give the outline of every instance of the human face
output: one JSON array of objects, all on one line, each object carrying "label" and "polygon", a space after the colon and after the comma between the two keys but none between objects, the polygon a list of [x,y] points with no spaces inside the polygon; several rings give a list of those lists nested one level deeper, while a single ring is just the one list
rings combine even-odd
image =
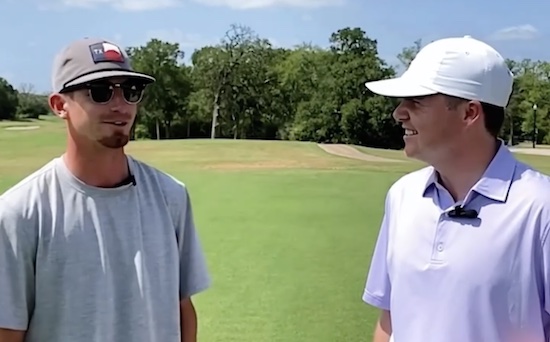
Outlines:
[{"label": "human face", "polygon": [[76,143],[98,145],[111,149],[120,149],[128,143],[131,129],[137,113],[137,106],[140,101],[145,87],[143,83],[135,80],[117,78],[100,81],[77,88],[68,94],[53,96],[50,101],[62,103],[61,116],[68,121],[70,136]]},{"label": "human face", "polygon": [[459,113],[460,107],[453,108],[444,96],[439,94],[424,97],[403,99],[393,114],[394,119],[400,123],[405,131],[404,137],[405,145],[405,154],[409,157],[420,160],[432,165],[439,160],[448,156],[460,143],[460,139],[465,127],[464,121]]}]

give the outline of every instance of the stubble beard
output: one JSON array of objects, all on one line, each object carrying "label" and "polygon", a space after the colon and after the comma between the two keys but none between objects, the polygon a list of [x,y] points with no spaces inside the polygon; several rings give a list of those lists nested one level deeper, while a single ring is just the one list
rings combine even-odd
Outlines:
[{"label": "stubble beard", "polygon": [[99,143],[103,145],[105,147],[112,149],[119,149],[124,147],[128,144],[129,140],[129,135],[122,133],[116,133],[108,137],[105,137],[99,140]]}]

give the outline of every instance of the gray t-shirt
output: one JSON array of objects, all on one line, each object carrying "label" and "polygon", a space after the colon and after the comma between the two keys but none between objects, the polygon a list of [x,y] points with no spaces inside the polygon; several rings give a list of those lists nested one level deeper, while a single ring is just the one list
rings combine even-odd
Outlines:
[{"label": "gray t-shirt", "polygon": [[180,323],[179,300],[205,290],[211,284],[205,261],[194,224],[190,200],[185,185],[168,175],[128,156],[130,168],[137,184],[108,189],[94,188],[81,182],[71,174],[60,157],[51,161],[0,196],[0,328],[27,330],[26,342],[131,342],[180,342]]}]

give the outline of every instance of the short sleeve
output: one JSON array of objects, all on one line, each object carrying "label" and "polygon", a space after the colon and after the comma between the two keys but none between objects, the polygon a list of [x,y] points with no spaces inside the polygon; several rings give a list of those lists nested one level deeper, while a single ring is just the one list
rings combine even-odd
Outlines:
[{"label": "short sleeve", "polygon": [[0,328],[23,331],[27,330],[34,305],[35,272],[34,272],[36,243],[33,234],[34,230],[29,219],[26,219],[16,211],[8,207],[5,200],[0,199]]},{"label": "short sleeve", "polygon": [[389,222],[390,209],[389,204],[389,200],[387,197],[385,206],[385,210],[371,262],[362,299],[368,304],[384,310],[390,310],[391,283],[388,274],[387,260],[388,244]]},{"label": "short sleeve", "polygon": [[187,298],[205,290],[210,286],[211,280],[209,275],[203,250],[195,225],[190,197],[187,191],[185,191],[185,196],[180,218],[177,229],[177,233],[180,267],[180,298]]}]

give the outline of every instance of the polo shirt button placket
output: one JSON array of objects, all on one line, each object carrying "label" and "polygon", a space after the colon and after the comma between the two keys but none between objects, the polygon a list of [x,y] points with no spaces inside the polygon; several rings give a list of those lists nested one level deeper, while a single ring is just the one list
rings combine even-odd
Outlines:
[{"label": "polo shirt button placket", "polygon": [[434,241],[434,244],[432,248],[432,254],[430,262],[434,264],[439,264],[443,262],[445,246],[444,242],[446,233],[445,231],[446,227],[444,226],[447,224],[445,220],[445,214],[442,213],[439,218],[435,223],[436,225]]}]

